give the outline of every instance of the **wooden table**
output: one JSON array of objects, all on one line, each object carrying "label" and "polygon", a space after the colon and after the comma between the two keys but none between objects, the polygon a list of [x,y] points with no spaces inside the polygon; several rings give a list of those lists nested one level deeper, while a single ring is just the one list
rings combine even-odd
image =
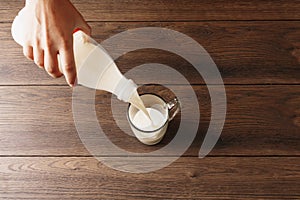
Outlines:
[{"label": "wooden table", "polygon": [[[198,159],[198,152],[206,132],[211,117],[210,98],[205,83],[202,79],[185,60],[173,54],[153,49],[140,50],[126,54],[118,59],[117,63],[123,73],[141,64],[152,62],[167,64],[180,72],[188,79],[197,95],[201,111],[201,119],[198,133],[192,145],[177,161],[163,169],[145,174],[135,174],[120,172],[105,166],[90,154],[79,139],[72,116],[72,90],[66,84],[64,78],[52,79],[44,72],[23,57],[21,48],[12,40],[10,32],[11,22],[23,4],[16,0],[1,0],[0,7],[0,199],[240,199],[300,199],[300,20],[300,1],[296,0],[279,1],[235,0],[224,1],[220,0],[188,0],[184,1],[174,0],[125,1],[111,0],[74,0],[75,5],[82,13],[93,29],[93,36],[99,42],[128,29],[142,27],[164,27],[184,33],[199,42],[211,55],[218,67],[224,80],[227,96],[227,116],[221,137],[212,152],[203,159]],[[99,91],[97,95],[97,103],[98,119],[109,132],[109,138],[117,145],[128,151],[147,152],[158,149],[167,144],[171,138],[166,137],[158,146],[150,147],[140,144],[136,139],[126,135],[114,124],[109,107],[111,97],[108,93]],[[170,126],[168,133],[175,132],[179,117]],[[178,85],[183,91],[186,85]]]}]

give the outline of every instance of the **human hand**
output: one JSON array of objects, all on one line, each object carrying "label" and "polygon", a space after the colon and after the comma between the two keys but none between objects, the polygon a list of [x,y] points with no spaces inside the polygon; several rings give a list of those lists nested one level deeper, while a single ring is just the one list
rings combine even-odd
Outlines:
[{"label": "human hand", "polygon": [[[76,75],[76,70],[73,51],[73,30],[80,29],[90,36],[91,29],[81,15],[72,4],[69,0],[26,0],[27,14],[31,20],[27,21],[29,29],[25,30],[24,37],[23,54],[29,59],[34,60],[35,64],[44,69],[48,72],[48,74],[55,78],[62,76],[64,74],[67,82],[71,87],[75,85]],[[60,57],[62,71],[59,70],[57,56],[59,53]]]}]

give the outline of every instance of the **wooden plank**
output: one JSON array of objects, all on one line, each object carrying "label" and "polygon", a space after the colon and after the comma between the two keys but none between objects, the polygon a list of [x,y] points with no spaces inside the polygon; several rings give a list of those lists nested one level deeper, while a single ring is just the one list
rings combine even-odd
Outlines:
[{"label": "wooden plank", "polygon": [[[37,157],[35,158],[0,158],[0,195],[1,199],[120,199],[273,199],[300,199],[300,173],[299,168],[300,158],[206,158],[202,159],[194,158],[181,158],[174,163],[164,169],[146,174],[137,174],[125,173],[113,170],[103,165],[93,158],[79,158],[75,157],[57,158],[50,157],[44,158]],[[144,158],[146,164],[148,158]]]},{"label": "wooden plank", "polygon": [[[162,1],[156,0],[145,1],[137,0],[122,1],[114,0],[71,0],[74,4],[84,16],[86,20],[93,21],[179,21],[214,20],[299,20],[300,16],[299,12],[300,8],[300,2],[297,0],[287,0],[289,1],[279,0],[275,1],[269,0],[262,1],[256,0],[228,0],[230,1],[216,0],[211,1],[209,0],[200,1],[196,0],[188,0],[184,1],[176,0],[166,0]],[[17,13],[19,9],[23,7],[24,4],[17,0],[2,0],[0,6],[0,17],[1,21],[11,21]]]},{"label": "wooden plank", "polygon": [[[225,84],[300,84],[300,53],[300,22],[217,22],[145,23],[90,23],[93,29],[93,35],[98,42],[100,42],[116,34],[133,28],[144,27],[163,27],[175,30],[186,34],[194,39],[204,47],[208,51],[218,67]],[[22,53],[22,49],[12,41],[10,34],[10,24],[0,24],[0,36],[1,40],[0,53],[0,85],[47,84],[66,84],[63,78],[56,80],[51,79],[45,72],[26,60]],[[137,66],[147,63],[161,63],[170,66],[178,71],[186,77],[191,84],[203,84],[205,83],[197,71],[183,57],[160,50],[147,49],[128,53],[118,59],[117,63],[121,71],[124,73]],[[167,72],[157,72],[148,67],[144,70],[145,74],[135,72],[134,76],[137,82],[142,83],[151,75],[154,83],[158,80],[168,80],[169,83],[180,83]],[[119,45],[118,50],[124,50],[127,46]]]},{"label": "wooden plank", "polygon": [[[221,137],[211,154],[212,155],[300,155],[300,111],[299,107],[300,97],[300,86],[226,86],[227,98],[227,114],[224,128]],[[72,91],[67,87],[41,87],[33,86],[29,87],[0,87],[0,155],[90,155],[85,149],[78,137],[72,115]],[[113,118],[111,108],[111,99],[109,93],[98,91],[96,98],[96,106],[97,116],[103,130],[112,142],[123,149],[134,152],[148,152],[159,149],[169,143],[176,133],[180,119],[179,115],[171,124],[164,140],[157,146],[145,146],[132,137],[124,133],[119,127],[129,130],[125,115],[122,109],[127,107],[127,104],[115,101],[120,112],[118,126]],[[196,138],[194,142],[184,155],[190,156],[197,156],[210,120],[211,104],[206,86],[193,86],[194,90],[198,97],[201,113],[201,120]],[[185,94],[187,86],[176,86],[178,96]],[[195,112],[193,105],[182,105],[187,113]],[[189,96],[185,96],[180,100],[184,101],[189,100]],[[161,93],[172,94],[163,89]],[[192,117],[188,123],[194,123]],[[85,119],[88,123],[90,118]],[[88,125],[85,130],[89,130]]]}]

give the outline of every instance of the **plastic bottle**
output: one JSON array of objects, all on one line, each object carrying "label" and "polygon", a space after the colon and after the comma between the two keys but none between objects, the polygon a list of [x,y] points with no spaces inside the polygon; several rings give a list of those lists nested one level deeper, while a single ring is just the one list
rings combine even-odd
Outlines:
[{"label": "plastic bottle", "polygon": [[[137,86],[133,81],[123,76],[116,65],[113,60],[103,48],[94,40],[83,32],[82,31],[78,31],[73,34],[73,43],[74,55],[77,73],[77,83],[83,86],[95,89],[108,91],[114,94],[121,100],[129,103],[131,98],[136,98],[137,94],[136,90]],[[29,18],[26,14],[26,7],[24,7],[18,14],[14,20],[12,27],[12,35],[15,41],[22,46],[24,42],[23,35],[24,30],[32,27],[25,27],[29,23],[24,23]],[[61,72],[63,72],[60,62],[59,56],[58,54],[59,67]]]}]

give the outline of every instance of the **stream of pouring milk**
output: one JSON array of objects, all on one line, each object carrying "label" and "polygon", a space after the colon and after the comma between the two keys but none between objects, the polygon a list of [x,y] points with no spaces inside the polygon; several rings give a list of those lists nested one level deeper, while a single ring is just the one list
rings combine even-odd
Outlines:
[{"label": "stream of pouring milk", "polygon": [[135,107],[141,111],[143,112],[143,113],[146,117],[146,119],[144,120],[150,121],[152,123],[153,121],[150,114],[149,113],[144,104],[137,91],[135,91],[132,95],[130,99],[129,98],[129,103],[130,103]]}]

